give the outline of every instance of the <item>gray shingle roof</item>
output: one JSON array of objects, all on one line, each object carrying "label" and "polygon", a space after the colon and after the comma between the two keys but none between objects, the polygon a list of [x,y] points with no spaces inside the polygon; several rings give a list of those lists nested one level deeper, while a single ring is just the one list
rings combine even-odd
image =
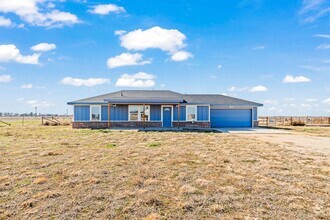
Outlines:
[{"label": "gray shingle roof", "polygon": [[115,92],[93,97],[70,102],[67,104],[100,104],[107,103],[107,101],[121,103],[151,103],[174,103],[181,102],[189,104],[199,104],[222,105],[234,105],[257,106],[262,106],[262,104],[245,100],[222,95],[210,94],[182,94],[174,92],[167,90],[123,90],[121,91]]}]

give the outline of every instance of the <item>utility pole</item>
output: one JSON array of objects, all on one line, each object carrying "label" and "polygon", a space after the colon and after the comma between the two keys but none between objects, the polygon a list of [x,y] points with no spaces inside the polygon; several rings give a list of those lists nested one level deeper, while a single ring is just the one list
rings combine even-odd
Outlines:
[{"label": "utility pole", "polygon": [[39,107],[35,106],[35,116],[37,116],[37,108]]}]

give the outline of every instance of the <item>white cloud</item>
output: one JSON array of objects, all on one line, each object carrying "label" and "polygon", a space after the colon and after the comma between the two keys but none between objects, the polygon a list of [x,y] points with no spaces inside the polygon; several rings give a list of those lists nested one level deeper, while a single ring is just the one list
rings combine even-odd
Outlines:
[{"label": "white cloud", "polygon": [[123,53],[119,55],[108,59],[107,64],[108,68],[114,68],[123,66],[140,65],[150,64],[151,62],[151,60],[143,60],[143,55],[139,53],[132,54],[130,53]]},{"label": "white cloud", "polygon": [[26,103],[27,104],[31,106],[32,107],[36,107],[36,106],[38,107],[47,108],[55,106],[54,104],[47,101],[30,100],[29,100],[27,100]]},{"label": "white cloud", "polygon": [[0,16],[0,27],[11,27],[13,25],[11,20],[3,17],[4,16]]},{"label": "white cloud", "polygon": [[330,5],[328,0],[303,0],[303,5],[300,11],[299,10],[299,15],[302,17],[304,22],[309,23],[315,22],[317,20],[321,18],[326,16],[330,11]]},{"label": "white cloud", "polygon": [[34,46],[31,47],[31,50],[36,51],[44,52],[56,49],[56,45],[54,44],[45,43],[41,43],[39,44],[38,44]]},{"label": "white cloud", "polygon": [[5,83],[10,82],[12,79],[10,75],[0,75],[0,82]]},{"label": "white cloud", "polygon": [[251,49],[256,50],[263,50],[267,47],[264,45],[259,45],[253,48]]},{"label": "white cloud", "polygon": [[231,92],[241,92],[245,91],[254,92],[261,92],[269,90],[264,86],[256,86],[251,88],[249,87],[239,87],[233,86],[229,88],[228,91]]},{"label": "white cloud", "polygon": [[323,38],[330,39],[330,35],[324,34],[315,34],[314,37],[318,37]]},{"label": "white cloud", "polygon": [[190,53],[185,51],[179,51],[175,53],[171,56],[171,60],[176,61],[183,61],[188,59],[194,56]]},{"label": "white cloud", "polygon": [[319,49],[330,49],[330,44],[323,44],[321,45],[320,45],[316,48]]},{"label": "white cloud", "polygon": [[239,92],[246,91],[250,88],[248,87],[239,87],[233,86],[229,88],[228,91],[231,92]]},{"label": "white cloud", "polygon": [[33,85],[31,84],[25,84],[20,87],[24,89],[29,89],[33,88]]},{"label": "white cloud", "polygon": [[116,35],[122,35],[128,32],[124,30],[117,30],[113,33]]},{"label": "white cloud", "polygon": [[5,13],[13,13],[20,17],[20,19],[27,23],[31,25],[37,26],[54,27],[61,27],[64,25],[70,25],[75,24],[80,22],[76,15],[72,14],[68,12],[63,12],[53,9],[53,7],[47,7],[49,2],[46,0],[0,0],[0,12]]},{"label": "white cloud", "polygon": [[101,78],[94,78],[82,79],[70,77],[66,77],[61,80],[61,83],[65,85],[78,86],[87,86],[89,87],[103,84],[110,83],[110,81],[109,79]]},{"label": "white cloud", "polygon": [[323,103],[330,105],[330,98],[326,98],[328,99],[323,100]]},{"label": "white cloud", "polygon": [[91,10],[87,11],[93,14],[106,15],[108,15],[110,13],[115,13],[117,14],[126,12],[124,8],[120,6],[118,6],[114,4],[105,4],[101,5],[93,6]]},{"label": "white cloud", "polygon": [[154,82],[155,77],[153,74],[143,73],[145,72],[141,72],[131,75],[127,74],[123,74],[118,80],[117,79],[116,86],[123,87],[151,87],[155,85],[155,80]]},{"label": "white cloud", "polygon": [[306,102],[317,102],[318,100],[319,99],[311,98],[309,99],[305,99]]},{"label": "white cloud", "polygon": [[178,30],[174,29],[164,29],[158,26],[156,26],[146,30],[138,29],[127,33],[120,36],[121,46],[129,50],[138,50],[155,49],[159,49],[173,54],[179,51],[187,45],[183,42],[186,40],[186,36]]},{"label": "white cloud", "polygon": [[253,87],[248,91],[253,92],[261,92],[268,91],[267,87],[260,85],[258,86]]},{"label": "white cloud", "polygon": [[217,68],[220,69],[222,68],[222,65],[218,65]]},{"label": "white cloud", "polygon": [[286,75],[284,79],[283,78],[283,83],[296,83],[309,82],[312,81],[308,78],[303,76],[295,76],[295,77],[291,75]]},{"label": "white cloud", "polygon": [[0,45],[0,62],[16,62],[26,64],[39,64],[39,60],[40,54],[35,53],[37,54],[23,56],[20,52],[20,51],[15,45],[11,44],[7,45]]}]

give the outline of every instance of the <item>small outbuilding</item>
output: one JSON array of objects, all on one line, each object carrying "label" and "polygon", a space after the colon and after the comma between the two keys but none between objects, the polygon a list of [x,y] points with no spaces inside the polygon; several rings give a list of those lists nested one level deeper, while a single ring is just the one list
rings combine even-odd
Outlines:
[{"label": "small outbuilding", "polygon": [[257,108],[263,106],[262,104],[232,97],[214,94],[183,94],[167,90],[124,90],[93,97],[70,102],[68,104],[74,106],[74,111],[73,128],[91,128],[98,129],[118,127],[127,128],[136,128],[149,127],[160,128],[164,127],[168,128],[172,127],[205,128],[245,127],[254,127],[258,126],[257,115]]}]

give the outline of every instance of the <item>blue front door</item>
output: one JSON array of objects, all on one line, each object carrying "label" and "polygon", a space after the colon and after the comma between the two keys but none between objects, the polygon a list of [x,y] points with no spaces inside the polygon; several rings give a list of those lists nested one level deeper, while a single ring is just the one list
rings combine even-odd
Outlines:
[{"label": "blue front door", "polygon": [[163,116],[163,127],[172,127],[172,107],[164,107],[162,108]]}]

